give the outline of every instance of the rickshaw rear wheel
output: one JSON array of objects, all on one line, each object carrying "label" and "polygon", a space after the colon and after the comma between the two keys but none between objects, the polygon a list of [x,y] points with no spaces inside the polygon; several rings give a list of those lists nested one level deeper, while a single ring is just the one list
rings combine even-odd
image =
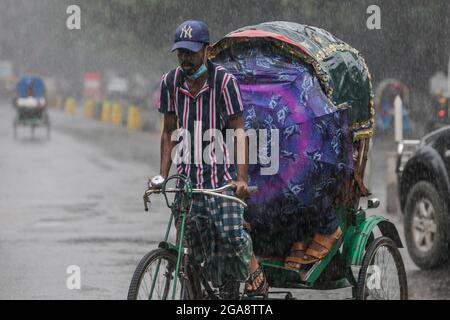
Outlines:
[{"label": "rickshaw rear wheel", "polygon": [[383,236],[376,239],[370,244],[364,256],[358,279],[356,290],[356,300],[368,300],[372,299],[381,300],[408,300],[408,295],[407,280],[406,273],[402,257],[395,243],[392,239]]},{"label": "rickshaw rear wheel", "polygon": [[[129,289],[127,300],[168,300],[172,299],[173,281],[175,277],[175,273],[177,257],[173,252],[165,249],[157,249],[150,252],[141,259],[133,275]],[[188,278],[182,281],[178,280],[175,299],[184,300],[196,299],[191,283]],[[155,281],[152,294],[149,293],[152,291],[153,281]]]}]

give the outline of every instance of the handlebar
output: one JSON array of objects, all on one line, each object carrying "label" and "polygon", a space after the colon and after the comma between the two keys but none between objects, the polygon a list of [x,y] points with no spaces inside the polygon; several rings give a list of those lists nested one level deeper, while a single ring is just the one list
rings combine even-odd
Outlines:
[{"label": "handlebar", "polygon": [[[229,195],[224,194],[220,193],[222,192],[235,189],[235,186],[232,184],[228,184],[221,187],[213,189],[191,189],[191,194],[202,194],[219,197],[227,199],[238,202],[246,208],[247,204],[242,200],[237,197]],[[144,201],[145,211],[148,211],[148,207],[147,205],[150,201],[149,196],[153,194],[169,193],[186,192],[186,188],[175,188],[155,189],[150,188],[145,191],[144,197]],[[253,186],[249,186],[247,190],[251,193],[257,192],[259,187]]]}]

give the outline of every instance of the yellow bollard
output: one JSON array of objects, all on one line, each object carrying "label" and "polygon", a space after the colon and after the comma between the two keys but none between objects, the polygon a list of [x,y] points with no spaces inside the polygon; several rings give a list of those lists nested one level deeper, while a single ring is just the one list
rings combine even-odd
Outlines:
[{"label": "yellow bollard", "polygon": [[75,113],[76,103],[74,98],[70,97],[68,98],[67,99],[65,105],[65,112],[70,113],[68,114],[73,114]]},{"label": "yellow bollard", "polygon": [[121,106],[120,102],[115,102],[112,107],[111,120],[111,122],[115,125],[120,126],[122,123],[122,104]]},{"label": "yellow bollard", "polygon": [[111,104],[109,101],[105,100],[102,105],[101,120],[101,121],[106,123],[110,122],[111,116]]},{"label": "yellow bollard", "polygon": [[139,108],[135,105],[131,105],[128,112],[127,127],[130,130],[134,130],[141,129],[142,124],[141,121],[141,117]]},{"label": "yellow bollard", "polygon": [[95,101],[93,100],[87,100],[84,106],[84,116],[87,118],[93,119],[94,118],[95,108]]}]

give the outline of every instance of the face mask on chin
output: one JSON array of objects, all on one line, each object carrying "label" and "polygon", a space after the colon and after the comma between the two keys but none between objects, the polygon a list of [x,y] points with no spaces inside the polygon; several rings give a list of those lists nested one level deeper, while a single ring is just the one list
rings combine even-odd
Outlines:
[{"label": "face mask on chin", "polygon": [[[185,73],[186,77],[190,80],[195,80],[202,76],[203,75],[207,72],[207,68],[204,62],[192,75],[189,75]],[[206,60],[206,53],[205,51],[204,60],[205,62]]]},{"label": "face mask on chin", "polygon": [[198,70],[191,75],[189,75],[185,74],[188,79],[191,80],[195,80],[197,79],[207,72],[207,67],[203,64],[197,69]]}]

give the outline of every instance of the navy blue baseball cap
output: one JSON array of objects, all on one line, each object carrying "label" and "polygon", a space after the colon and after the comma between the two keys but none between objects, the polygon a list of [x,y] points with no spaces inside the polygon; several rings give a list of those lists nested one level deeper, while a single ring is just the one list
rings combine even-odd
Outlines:
[{"label": "navy blue baseball cap", "polygon": [[175,33],[175,37],[174,44],[171,50],[172,52],[180,48],[189,50],[194,52],[198,52],[205,44],[209,44],[209,32],[207,24],[205,22],[196,20],[187,20],[178,26]]}]

